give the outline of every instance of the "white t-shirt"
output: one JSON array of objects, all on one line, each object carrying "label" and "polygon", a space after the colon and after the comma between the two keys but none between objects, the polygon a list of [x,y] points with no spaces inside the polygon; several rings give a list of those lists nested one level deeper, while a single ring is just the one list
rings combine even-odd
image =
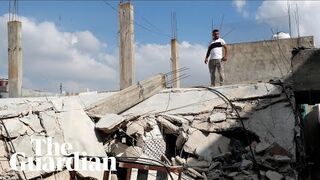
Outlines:
[{"label": "white t-shirt", "polygon": [[219,38],[220,39],[213,40],[210,44],[208,49],[210,50],[210,59],[222,59],[223,57],[223,51],[222,49],[223,45],[226,45],[225,41],[223,39]]}]

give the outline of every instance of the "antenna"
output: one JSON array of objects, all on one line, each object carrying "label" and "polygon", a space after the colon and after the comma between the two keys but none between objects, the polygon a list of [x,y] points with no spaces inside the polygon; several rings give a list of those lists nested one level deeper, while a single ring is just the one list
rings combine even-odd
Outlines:
[{"label": "antenna", "polygon": [[221,32],[222,32],[222,28],[224,20],[224,15],[223,13],[222,17],[219,29],[220,31]]},{"label": "antenna", "polygon": [[296,5],[296,19],[297,27],[298,37],[300,37],[300,28],[299,15],[299,10],[297,4]]},{"label": "antenna", "polygon": [[212,17],[211,22],[211,27],[210,32],[213,30],[214,26],[214,19]]},{"label": "antenna", "polygon": [[177,23],[176,14],[177,13],[173,12],[171,14],[171,21],[172,35],[172,39],[177,39]]},{"label": "antenna", "polygon": [[[19,4],[18,0],[9,0],[9,21],[14,21],[18,20],[19,5],[18,2]],[[12,4],[13,1],[13,6]]]},{"label": "antenna", "polygon": [[287,4],[288,14],[288,19],[289,31],[290,37],[292,37],[291,22],[291,8],[289,0],[287,0]]}]

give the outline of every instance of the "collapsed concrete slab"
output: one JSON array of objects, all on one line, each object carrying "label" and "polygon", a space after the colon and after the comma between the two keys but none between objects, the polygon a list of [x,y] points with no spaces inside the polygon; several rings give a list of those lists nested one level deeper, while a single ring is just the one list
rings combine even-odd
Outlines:
[{"label": "collapsed concrete slab", "polygon": [[[36,110],[33,108],[40,104],[36,103],[24,103],[24,109],[28,109],[28,113],[18,113],[20,117],[11,117],[7,115],[5,120],[2,120],[4,124],[0,124],[1,128],[1,136],[9,141],[11,140],[13,146],[11,146],[10,142],[5,143],[7,147],[4,152],[9,159],[9,155],[18,152],[24,153],[26,157],[36,157],[36,153],[35,140],[42,140],[41,150],[41,154],[44,155],[49,151],[47,144],[43,143],[49,138],[52,138],[52,143],[71,143],[72,148],[67,150],[68,153],[83,152],[90,156],[96,156],[100,157],[106,155],[102,143],[99,142],[95,130],[95,126],[89,116],[84,112],[76,101],[72,100],[69,102],[65,98],[64,102],[69,105],[62,109],[58,109],[54,108],[54,105],[50,106],[44,104],[50,104],[50,100],[42,103],[44,107]],[[42,171],[24,171],[28,179],[39,177],[44,174],[51,173],[49,170],[48,172]],[[52,146],[52,153],[61,153],[59,152],[55,152],[55,148]]]},{"label": "collapsed concrete slab", "polygon": [[295,119],[295,115],[291,107],[288,102],[281,102],[268,106],[267,108],[256,111],[249,116],[250,120],[244,121],[246,127],[250,130],[254,132],[259,136],[261,140],[267,143],[271,144],[275,142],[277,143],[288,151],[293,155],[295,155],[295,147],[293,144],[294,135]]},{"label": "collapsed concrete slab", "polygon": [[[24,103],[24,110],[6,115],[6,121],[13,124],[10,129],[14,144],[18,150],[26,151],[30,156],[34,156],[33,146],[29,142],[31,138],[39,138],[52,137],[54,142],[63,143],[68,142],[72,144],[74,151],[85,152],[93,156],[105,156],[106,154],[114,156],[146,157],[163,161],[168,164],[179,165],[190,165],[183,174],[188,174],[195,179],[200,177],[210,179],[228,177],[236,179],[254,178],[258,175],[253,169],[253,160],[248,147],[252,146],[256,153],[258,164],[266,169],[276,172],[286,177],[293,176],[283,173],[283,168],[293,171],[289,164],[295,161],[295,157],[294,131],[295,116],[292,109],[288,104],[289,100],[284,96],[281,86],[265,83],[258,83],[217,87],[215,89],[224,94],[232,101],[240,114],[240,119],[235,111],[225,99],[205,88],[173,89],[163,90],[159,93],[152,91],[160,87],[152,87],[148,92],[156,94],[147,99],[139,96],[132,99],[133,94],[147,91],[137,87],[127,96],[116,93],[101,96],[90,94],[84,95],[85,103],[81,102],[80,96],[74,97],[57,97],[39,99],[27,101],[14,100],[13,106]],[[120,108],[128,107],[131,102],[141,101],[140,103],[123,112],[120,116],[115,114],[110,118],[105,107]],[[81,172],[83,176],[100,177],[102,173],[90,175],[86,172]],[[246,136],[251,133],[256,137],[248,142]],[[105,129],[104,133],[95,133],[96,128]],[[7,102],[2,104],[0,99],[0,107],[12,104],[12,102]],[[98,140],[100,134],[104,137],[100,139],[104,144],[104,148]],[[89,109],[93,107],[95,108],[93,115]],[[245,123],[245,128],[242,127],[240,120]],[[125,100],[124,104],[120,101],[123,97]],[[88,114],[94,118],[95,124]],[[84,112],[83,107],[89,108]],[[110,98],[110,104],[106,101]],[[99,108],[93,105],[99,104]],[[2,136],[7,135],[2,132]]]},{"label": "collapsed concrete slab", "polygon": [[[225,100],[213,93],[204,88],[184,88],[182,89],[170,89],[164,90],[139,104],[124,112],[123,115],[133,115],[149,113],[149,112],[156,113],[160,113],[165,112],[169,114],[175,114],[192,115],[211,111],[215,107],[225,104]],[[266,97],[270,97],[279,96],[282,92],[282,88],[279,86],[267,83],[259,83],[255,84],[249,84],[235,85],[223,86],[214,88],[225,95],[232,100],[242,100],[259,98]]]},{"label": "collapsed concrete slab", "polygon": [[123,116],[115,114],[106,114],[96,123],[95,127],[100,130],[106,133],[110,133],[118,129],[115,128],[117,127],[126,120]]},{"label": "collapsed concrete slab", "polygon": [[221,135],[213,133],[209,133],[208,135],[203,134],[200,130],[195,130],[190,134],[188,139],[184,146],[184,150],[190,154],[194,154],[198,156],[202,159],[209,161],[211,161],[213,157],[229,151],[228,149],[229,147],[230,140],[227,138]]}]

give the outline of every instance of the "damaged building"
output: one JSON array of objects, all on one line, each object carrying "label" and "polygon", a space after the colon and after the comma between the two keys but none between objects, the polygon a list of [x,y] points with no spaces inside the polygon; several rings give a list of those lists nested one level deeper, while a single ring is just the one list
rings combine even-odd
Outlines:
[{"label": "damaged building", "polygon": [[[299,171],[297,164],[303,157],[303,148],[301,141],[300,119],[295,108],[295,100],[291,89],[280,82],[229,85],[213,88],[204,87],[184,88],[166,88],[165,75],[157,75],[118,92],[110,93],[89,93],[63,97],[1,99],[1,158],[1,178],[6,179],[24,178],[29,179],[68,179],[72,177],[98,179],[163,179],[298,179]],[[30,139],[44,139],[50,136],[55,143],[69,143],[73,146],[72,152],[87,152],[82,158],[108,156],[117,158],[117,171],[78,171],[73,173],[66,171],[22,171],[18,172],[10,169],[9,162],[9,157],[16,152],[23,152],[29,157],[35,156],[35,148]],[[49,151],[45,145],[43,152]],[[20,158],[21,163],[25,160]]]},{"label": "damaged building", "polygon": [[[172,71],[168,74],[158,74],[135,83],[135,73],[133,11],[132,4],[127,2],[119,4],[120,46],[119,58],[120,64],[120,90],[115,92],[88,92],[70,96],[28,92],[22,88],[22,68],[21,23],[17,21],[11,22],[9,34],[14,38],[9,38],[9,57],[11,75],[0,84],[2,88],[0,93],[2,97],[13,97],[0,99],[0,179],[38,179],[53,180],[60,179],[131,180],[202,179],[206,180],[217,179],[250,180],[281,180],[314,179],[319,164],[318,155],[319,145],[313,137],[319,133],[319,92],[320,88],[318,71],[320,51],[314,47],[313,36],[242,43],[230,44],[230,59],[226,63],[226,85],[217,87],[200,86],[192,87],[180,87],[179,63],[176,36],[171,41],[171,59]],[[52,167],[36,160],[49,157],[54,158]],[[74,168],[79,164],[90,169]],[[43,143],[40,149],[35,142]],[[13,169],[12,164],[16,164],[18,170]],[[106,166],[109,170],[96,168]],[[116,170],[111,170],[114,164]],[[59,163],[57,159],[66,163]]]}]

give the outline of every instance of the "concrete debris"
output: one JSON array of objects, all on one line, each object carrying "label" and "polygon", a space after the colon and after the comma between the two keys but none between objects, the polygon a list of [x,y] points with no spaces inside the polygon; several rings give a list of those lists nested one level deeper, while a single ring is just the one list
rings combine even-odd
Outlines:
[{"label": "concrete debris", "polygon": [[117,127],[126,120],[123,116],[115,114],[107,114],[101,118],[96,124],[96,128],[106,133],[111,133],[116,130],[117,130]]},{"label": "concrete debris", "polygon": [[45,111],[54,110],[54,107],[52,103],[50,102],[41,102],[36,105],[38,106],[32,106],[32,111],[33,113],[37,113]]},{"label": "concrete debris", "polygon": [[16,138],[19,136],[26,135],[24,134],[29,134],[29,135],[33,133],[32,129],[31,129],[22,122],[18,119],[20,118],[11,118],[13,119],[3,120],[3,122],[8,132],[8,135],[2,124],[1,125],[1,136],[7,138],[11,137],[12,138]]},{"label": "concrete debris", "polygon": [[205,168],[210,166],[210,163],[207,161],[202,160],[202,161],[199,160],[195,158],[192,157],[188,157],[190,158],[187,158],[186,163],[188,167],[198,167]]},{"label": "concrete debris", "polygon": [[176,160],[177,164],[181,165],[185,165],[187,162],[187,160],[178,156],[177,155],[174,159],[175,162]]},{"label": "concrete debris", "polygon": [[227,118],[225,113],[214,113],[216,114],[212,114],[209,118],[209,120],[211,123],[215,123],[225,121],[226,119]]},{"label": "concrete debris", "polygon": [[244,170],[250,168],[251,165],[252,167],[253,163],[251,160],[243,159],[245,160],[242,160],[241,164],[240,169]]},{"label": "concrete debris", "polygon": [[219,123],[211,123],[206,121],[202,121],[194,120],[192,123],[191,127],[195,128],[204,132],[219,132],[238,127],[242,127],[241,126],[240,122],[230,120],[221,122]]},{"label": "concrete debris", "polygon": [[118,142],[117,143],[114,139],[112,142],[111,141],[109,145],[108,143],[105,147],[107,148],[105,148],[106,152],[113,155],[114,156],[122,156],[125,151],[126,151],[129,146],[125,144]]},{"label": "concrete debris", "polygon": [[131,136],[136,134],[143,135],[145,130],[147,127],[147,122],[144,118],[140,118],[142,119],[139,119],[135,121],[128,123],[127,126],[126,133]]},{"label": "concrete debris", "polygon": [[179,134],[179,127],[176,126],[169,121],[162,117],[163,116],[158,116],[160,117],[156,117],[158,118],[156,119],[159,124],[164,128],[167,134]]},{"label": "concrete debris", "polygon": [[270,171],[270,170],[266,172],[266,177],[270,180],[282,180],[283,177],[284,176],[274,171]]},{"label": "concrete debris", "polygon": [[169,114],[161,114],[161,116],[173,123],[176,124],[180,125],[185,124],[189,124],[189,121],[183,117]]},{"label": "concrete debris", "polygon": [[255,152],[258,153],[259,153],[263,152],[271,146],[269,143],[263,142],[261,142],[257,144],[255,148]]},{"label": "concrete debris", "polygon": [[[296,159],[295,146],[295,129],[296,123],[295,114],[292,108],[288,106],[289,100],[284,98],[281,86],[266,83],[231,85],[214,88],[228,97],[242,117],[238,117],[234,109],[220,97],[204,88],[180,88],[162,90],[162,86],[147,93],[152,97],[137,97],[122,104],[116,98],[126,99],[125,93],[115,93],[108,95],[88,94],[75,97],[56,97],[25,101],[20,100],[0,102],[0,117],[5,118],[3,122],[9,133],[9,137],[0,123],[1,133],[1,139],[11,137],[16,150],[23,152],[28,156],[35,156],[34,147],[30,142],[31,138],[42,139],[52,137],[53,142],[62,143],[71,143],[73,147],[71,152],[85,152],[90,156],[114,156],[118,158],[132,157],[137,162],[145,158],[161,161],[168,165],[181,166],[185,167],[183,177],[189,177],[189,179],[258,179],[258,172],[265,179],[275,180],[280,179],[289,179],[294,176]],[[103,172],[83,172],[78,172],[82,177],[102,179]],[[7,149],[0,145],[0,155],[7,156],[12,149]],[[38,177],[52,172],[35,172],[27,177]],[[63,171],[55,175],[65,179],[70,177]],[[1,177],[13,177],[16,175],[6,171]],[[142,89],[134,85],[133,94],[139,93]],[[161,77],[155,84],[162,84]],[[9,166],[0,161],[2,167]],[[143,163],[155,164],[150,160]],[[240,120],[244,122],[245,128],[243,128]],[[253,150],[254,158],[251,153],[250,146]],[[112,100],[109,105],[107,99]],[[121,107],[120,111],[115,107]],[[47,151],[45,146],[43,152]],[[111,107],[115,103],[119,104]]]},{"label": "concrete debris", "polygon": [[24,116],[32,112],[32,107],[30,106],[26,103],[21,103],[15,104],[12,103],[8,104],[3,105],[5,106],[0,106],[0,119],[13,118],[13,117]]},{"label": "concrete debris", "polygon": [[209,161],[212,161],[212,158],[220,154],[228,151],[229,144],[230,140],[227,138],[221,135],[214,133],[209,133],[207,136],[200,131],[198,130],[190,134],[190,135],[188,139],[183,148],[186,152],[197,155],[198,156],[202,159]]},{"label": "concrete debris", "polygon": [[291,163],[289,162],[291,162],[291,158],[287,157],[289,156],[278,155],[274,155],[272,158],[272,160],[279,162]]},{"label": "concrete debris", "polygon": [[178,136],[176,142],[176,147],[178,150],[182,150],[181,149],[186,141],[187,141],[187,134],[186,133],[182,131]]}]

